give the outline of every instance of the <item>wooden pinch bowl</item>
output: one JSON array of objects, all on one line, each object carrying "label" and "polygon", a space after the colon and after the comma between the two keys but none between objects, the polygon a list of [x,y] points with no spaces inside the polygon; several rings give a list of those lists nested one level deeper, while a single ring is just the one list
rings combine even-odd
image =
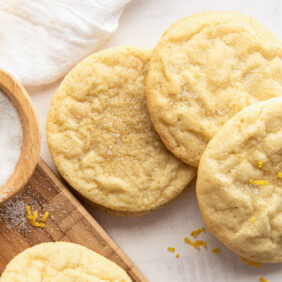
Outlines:
[{"label": "wooden pinch bowl", "polygon": [[23,135],[20,156],[13,173],[4,186],[0,187],[0,204],[4,202],[19,192],[26,184],[32,175],[39,159],[40,147],[40,134],[38,118],[30,98],[25,89],[8,73],[0,69],[0,88],[13,104],[17,111],[21,120]]}]

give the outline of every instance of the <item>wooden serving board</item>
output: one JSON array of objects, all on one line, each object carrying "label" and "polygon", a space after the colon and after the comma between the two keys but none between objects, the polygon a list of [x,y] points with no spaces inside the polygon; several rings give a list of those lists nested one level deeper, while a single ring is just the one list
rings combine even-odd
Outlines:
[{"label": "wooden serving board", "polygon": [[[0,206],[0,276],[9,261],[16,255],[27,248],[43,242],[54,241],[68,241],[82,245],[91,249],[113,261],[123,268],[129,275],[133,281],[148,281],[140,271],[88,212],[51,170],[43,160],[40,161],[32,177],[22,192]],[[32,212],[37,209],[41,217],[45,211],[49,211],[49,217],[44,228],[33,227],[26,218],[26,206],[30,204]]]}]

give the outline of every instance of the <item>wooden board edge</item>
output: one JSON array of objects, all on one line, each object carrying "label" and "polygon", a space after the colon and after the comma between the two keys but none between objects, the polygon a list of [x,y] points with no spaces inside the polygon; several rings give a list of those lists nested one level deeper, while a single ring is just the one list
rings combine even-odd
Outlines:
[{"label": "wooden board edge", "polygon": [[61,181],[57,176],[41,157],[38,164],[38,167],[42,172],[46,174],[46,170],[51,180],[62,192],[77,208],[78,210],[87,220],[97,231],[101,236],[107,240],[107,242],[110,246],[126,264],[130,270],[131,273],[142,282],[148,282],[148,279],[144,275],[130,259],[113,240],[106,232],[101,226],[94,218],[79,201],[71,192]]}]

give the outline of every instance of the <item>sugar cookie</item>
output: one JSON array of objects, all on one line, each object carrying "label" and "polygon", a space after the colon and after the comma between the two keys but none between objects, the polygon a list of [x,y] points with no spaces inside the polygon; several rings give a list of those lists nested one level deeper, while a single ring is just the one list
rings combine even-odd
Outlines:
[{"label": "sugar cookie", "polygon": [[129,212],[141,212],[151,210],[163,205],[177,196],[195,176],[195,169],[187,165],[175,157],[167,150],[154,130],[146,107],[145,78],[151,54],[151,50],[139,47],[115,47],[94,54],[83,60],[67,75],[54,96],[47,120],[47,140],[52,157],[60,173],[72,187],[89,200],[99,205],[113,210]]},{"label": "sugar cookie", "polygon": [[202,215],[211,232],[227,246],[235,252],[248,259],[263,262],[282,262],[282,178],[278,177],[282,170],[282,96],[249,106],[236,115],[221,128],[210,142],[202,156],[198,170],[197,189],[197,197]]},{"label": "sugar cookie", "polygon": [[281,95],[282,91],[282,53],[281,42],[276,38],[264,27],[252,18],[243,14],[232,12],[206,12],[186,17],[177,21],[165,32],[154,50],[148,73],[146,87],[148,107],[154,127],[169,150],[184,161],[189,164],[197,167],[202,153],[209,141],[223,124],[238,112],[248,105]]},{"label": "sugar cookie", "polygon": [[64,242],[51,242],[40,244],[25,250],[9,262],[0,279],[1,282],[33,282],[50,281],[54,282],[73,281],[91,281],[96,282],[109,281],[128,282],[132,281],[131,279],[124,270],[113,262],[89,249],[76,244]]}]

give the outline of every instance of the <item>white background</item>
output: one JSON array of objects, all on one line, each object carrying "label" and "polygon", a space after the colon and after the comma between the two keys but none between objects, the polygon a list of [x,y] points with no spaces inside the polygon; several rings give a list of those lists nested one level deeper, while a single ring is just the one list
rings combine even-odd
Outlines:
[{"label": "white background", "polygon": [[[92,214],[135,263],[150,281],[155,282],[178,281],[218,281],[257,281],[261,275],[273,282],[282,280],[282,273],[281,264],[264,265],[258,269],[247,265],[241,261],[239,257],[226,248],[209,233],[199,236],[199,238],[208,241],[208,249],[203,248],[199,251],[184,243],[184,237],[190,235],[190,231],[204,226],[197,205],[194,186],[192,186],[176,199],[165,207],[142,217],[130,218],[109,216],[91,209]],[[157,43],[161,35],[169,25],[178,19],[192,13],[211,10],[239,11],[254,17],[269,28],[278,37],[282,40],[282,0],[276,0],[211,0],[181,0],[141,0],[130,3],[121,18],[120,26],[103,48],[119,45],[138,45],[152,47]],[[28,89],[39,115],[42,133],[42,145],[41,156],[54,168],[46,143],[45,130],[45,122],[47,113],[52,96],[59,82],[44,87]],[[175,254],[167,252],[167,246],[173,246],[180,255],[179,259],[175,259]],[[219,246],[222,251],[218,254],[214,254],[211,249]]]}]

